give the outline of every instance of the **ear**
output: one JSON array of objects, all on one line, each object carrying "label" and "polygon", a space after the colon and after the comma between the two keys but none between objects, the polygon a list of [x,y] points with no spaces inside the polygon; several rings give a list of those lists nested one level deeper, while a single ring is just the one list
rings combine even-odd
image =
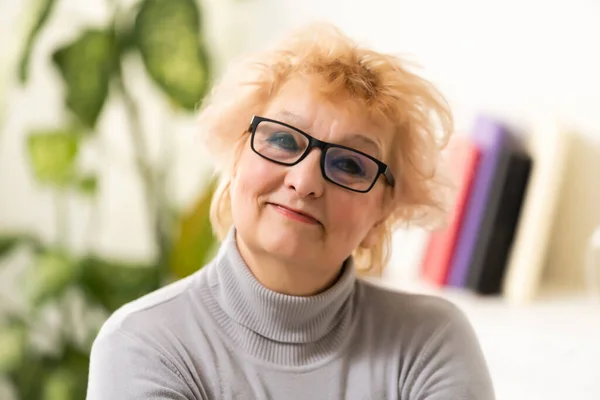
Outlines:
[{"label": "ear", "polygon": [[377,244],[378,240],[380,237],[380,232],[383,227],[382,223],[378,223],[372,226],[363,240],[360,245],[360,247],[365,248],[371,248]]}]

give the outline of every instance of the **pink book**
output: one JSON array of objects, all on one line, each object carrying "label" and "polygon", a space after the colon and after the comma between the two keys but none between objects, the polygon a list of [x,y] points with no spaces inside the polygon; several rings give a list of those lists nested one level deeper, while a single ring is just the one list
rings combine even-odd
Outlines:
[{"label": "pink book", "polygon": [[449,223],[444,229],[433,232],[430,236],[426,250],[421,272],[422,279],[437,286],[446,285],[451,262],[462,223],[466,208],[467,201],[471,190],[472,184],[481,154],[480,150],[470,137],[455,137],[450,144],[448,150],[449,164],[455,191],[455,195],[451,205],[448,219]]}]

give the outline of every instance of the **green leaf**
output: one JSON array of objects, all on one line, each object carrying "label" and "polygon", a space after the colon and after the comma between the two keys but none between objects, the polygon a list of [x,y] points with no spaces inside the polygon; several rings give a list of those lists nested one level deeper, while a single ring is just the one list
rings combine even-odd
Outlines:
[{"label": "green leaf", "polygon": [[43,385],[42,400],[75,400],[84,399],[86,394],[88,374],[89,356],[72,348],[68,347],[64,352],[56,368],[52,369],[47,375]]},{"label": "green leaf", "polygon": [[56,2],[53,0],[41,0],[39,11],[36,19],[28,35],[21,58],[19,65],[19,79],[21,83],[26,83],[28,79],[30,58],[32,53],[35,42],[41,31],[48,19]]},{"label": "green leaf", "polygon": [[135,22],[134,31],[137,45],[141,53],[144,64],[150,76],[155,82],[171,99],[174,103],[187,110],[193,110],[198,106],[205,94],[209,84],[208,58],[200,36],[200,13],[196,0],[143,0],[140,10]]},{"label": "green leaf", "polygon": [[9,376],[15,387],[19,395],[20,400],[38,400],[41,398],[42,390],[42,383],[50,364],[47,360],[34,354],[34,353],[30,351],[26,355],[24,360],[17,370],[9,374]]},{"label": "green leaf", "polygon": [[115,33],[118,52],[121,57],[131,51],[137,50],[134,29],[134,23],[139,6],[136,1],[131,7],[121,8],[114,21],[113,22],[113,26]]},{"label": "green leaf", "polygon": [[[72,395],[77,389],[78,384],[77,377],[74,371],[64,367],[60,367],[55,370],[50,372],[44,383],[42,398],[44,400],[63,400],[78,399]],[[81,399],[84,397],[78,397]]]},{"label": "green leaf", "polygon": [[116,72],[118,53],[115,37],[111,30],[85,30],[80,37],[54,53],[52,58],[55,65],[59,70],[65,83],[67,92],[66,99],[66,104],[86,127],[93,129],[96,123],[108,95],[111,76]]},{"label": "green leaf", "polygon": [[159,288],[160,284],[159,269],[155,266],[146,266],[113,262],[104,260],[94,257],[89,257],[82,261],[81,269],[82,275],[82,285],[85,291],[99,302],[111,312],[125,304]]},{"label": "green leaf", "polygon": [[67,286],[78,279],[79,275],[79,265],[68,257],[64,252],[54,250],[50,250],[39,254],[32,268],[29,272],[25,283],[30,300],[33,305],[39,305],[49,299],[60,295]]},{"label": "green leaf", "polygon": [[0,374],[11,372],[15,370],[23,363],[25,355],[27,339],[27,335],[26,328],[21,324],[13,323],[6,326],[0,327]]},{"label": "green leaf", "polygon": [[196,271],[206,264],[213,255],[213,251],[216,246],[217,240],[213,232],[210,220],[210,204],[216,187],[217,181],[213,180],[208,186],[207,190],[198,198],[190,213],[181,218],[179,226],[179,231],[173,248],[171,262],[171,270],[177,278],[182,278],[188,276]]},{"label": "green leaf", "polygon": [[13,248],[22,241],[24,240],[24,238],[20,236],[0,236],[0,258],[9,253],[10,253]]},{"label": "green leaf", "polygon": [[41,183],[57,186],[65,186],[71,182],[75,174],[75,162],[79,147],[79,136],[73,131],[51,131],[49,132],[35,132],[28,137],[28,148],[30,160],[37,180]]},{"label": "green leaf", "polygon": [[98,185],[98,180],[96,176],[92,175],[88,175],[79,178],[75,183],[75,187],[79,190],[79,192],[87,196],[93,196],[96,194]]}]

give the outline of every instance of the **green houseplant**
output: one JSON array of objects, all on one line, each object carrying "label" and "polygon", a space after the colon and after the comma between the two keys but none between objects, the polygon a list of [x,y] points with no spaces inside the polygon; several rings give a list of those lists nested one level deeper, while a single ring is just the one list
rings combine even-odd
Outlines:
[{"label": "green houseplant", "polygon": [[[19,249],[25,248],[32,256],[23,280],[26,303],[13,306],[10,299],[0,297],[0,376],[11,384],[19,399],[81,399],[85,397],[90,346],[103,320],[120,306],[167,283],[191,274],[211,258],[216,242],[210,227],[208,213],[215,181],[211,178],[193,206],[185,210],[175,210],[167,195],[165,165],[152,164],[148,155],[140,108],[124,78],[126,56],[137,55],[144,65],[146,75],[162,93],[174,111],[191,113],[198,108],[209,86],[210,74],[208,51],[202,35],[200,7],[195,0],[139,0],[133,8],[121,8],[114,0],[111,22],[108,26],[85,29],[73,40],[53,52],[51,62],[63,81],[64,91],[64,107],[69,111],[62,127],[47,130],[42,127],[27,136],[28,159],[36,181],[53,192],[56,202],[57,240],[50,244],[30,234],[0,232],[0,265]],[[156,254],[154,262],[144,265],[116,260],[91,251],[76,255],[66,239],[69,223],[66,200],[72,196],[94,199],[103,186],[95,174],[81,171],[77,163],[81,148],[95,135],[98,120],[109,96],[118,96],[123,103],[129,126],[128,132],[134,145],[135,164],[144,193]],[[18,78],[22,85],[28,84],[30,57],[47,21],[51,18],[57,0],[43,0],[37,18],[30,31],[20,60]],[[49,325],[43,314],[50,309],[59,315],[59,324]],[[51,346],[40,346],[35,339],[39,335],[56,337]],[[96,315],[95,323],[86,323],[85,315]]]}]

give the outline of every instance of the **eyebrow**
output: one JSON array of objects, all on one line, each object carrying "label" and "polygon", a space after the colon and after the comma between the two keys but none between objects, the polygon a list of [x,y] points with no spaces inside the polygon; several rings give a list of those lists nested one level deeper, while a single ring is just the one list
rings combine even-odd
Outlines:
[{"label": "eyebrow", "polygon": [[[340,145],[355,143],[368,146],[372,146],[375,151],[374,157],[379,158],[382,152],[381,145],[378,140],[366,135],[358,133],[354,133],[345,138],[341,141]],[[308,121],[303,117],[286,110],[282,110],[275,114],[275,120],[280,120],[300,129],[305,130],[309,125]]]},{"label": "eyebrow", "polygon": [[299,115],[292,113],[286,110],[281,110],[276,114],[274,119],[282,121],[294,126],[298,125],[300,128],[305,129],[308,125],[307,120]]}]

